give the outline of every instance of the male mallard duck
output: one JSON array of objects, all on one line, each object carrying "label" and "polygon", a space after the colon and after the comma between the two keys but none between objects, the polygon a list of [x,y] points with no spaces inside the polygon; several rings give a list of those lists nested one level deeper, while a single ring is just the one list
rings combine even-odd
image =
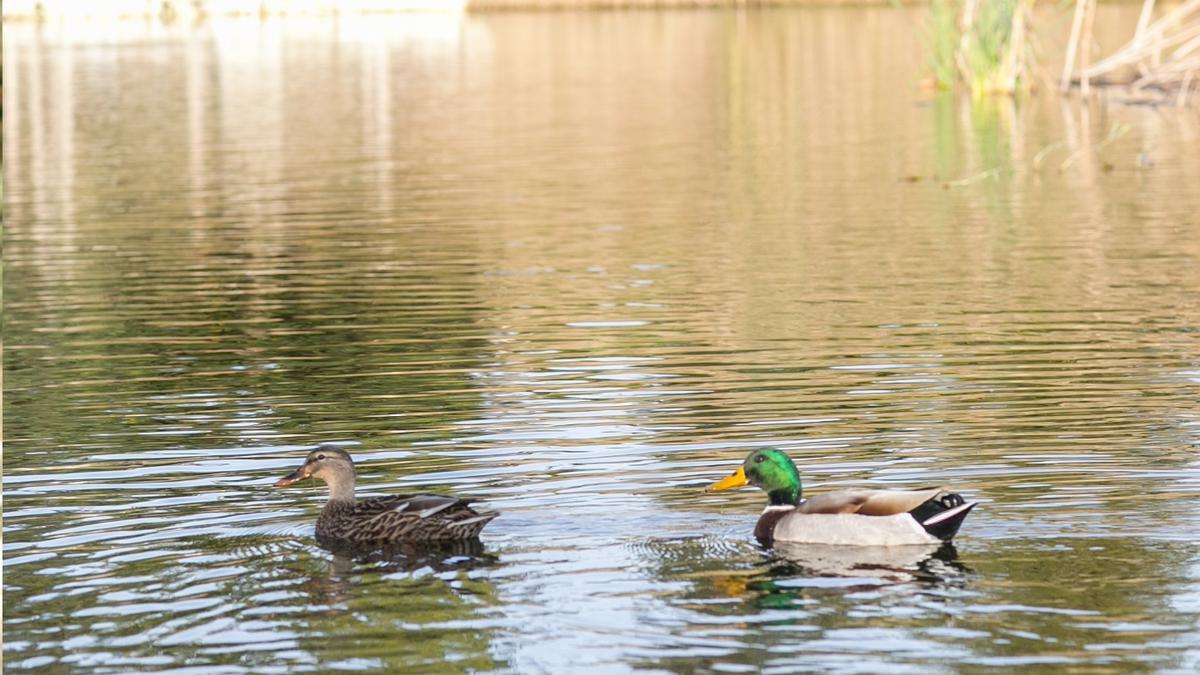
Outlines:
[{"label": "male mallard duck", "polygon": [[424,494],[387,496],[356,501],[354,495],[355,467],[349,454],[335,447],[323,446],[309,453],[303,465],[276,483],[276,487],[283,487],[311,477],[324,481],[329,488],[330,498],[317,520],[316,537],[352,544],[376,544],[403,541],[438,541],[463,540],[476,537],[485,525],[499,514],[494,512],[480,514],[468,506],[467,500],[446,496]]},{"label": "male mallard duck", "polygon": [[751,484],[768,492],[769,503],[758,520],[754,536],[766,546],[778,541],[841,545],[902,545],[935,543],[951,539],[976,503],[967,503],[960,495],[938,488],[903,490],[845,489],[801,500],[801,481],[795,465],[787,455],[778,449],[769,448],[752,451],[743,464],[730,476],[710,486],[709,491],[719,491]]}]

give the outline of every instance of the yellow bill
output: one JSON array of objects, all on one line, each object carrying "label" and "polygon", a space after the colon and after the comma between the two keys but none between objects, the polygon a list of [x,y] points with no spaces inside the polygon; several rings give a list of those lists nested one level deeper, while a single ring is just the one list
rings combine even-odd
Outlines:
[{"label": "yellow bill", "polygon": [[743,468],[739,467],[733,474],[711,485],[706,489],[709,491],[721,491],[743,486],[748,484]]}]

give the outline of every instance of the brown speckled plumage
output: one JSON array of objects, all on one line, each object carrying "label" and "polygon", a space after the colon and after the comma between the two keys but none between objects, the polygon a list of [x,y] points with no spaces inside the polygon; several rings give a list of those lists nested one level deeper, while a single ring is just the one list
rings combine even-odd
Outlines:
[{"label": "brown speckled plumage", "polygon": [[498,514],[494,513],[481,514],[470,508],[467,501],[456,498],[433,495],[396,495],[350,502],[331,500],[323,509],[316,525],[316,535],[358,543],[366,543],[404,540],[437,541],[468,539],[478,536],[483,527]]},{"label": "brown speckled plumage", "polygon": [[477,536],[485,525],[499,514],[494,512],[480,513],[470,507],[467,500],[454,497],[428,494],[402,495],[356,500],[353,495],[354,467],[350,455],[337,448],[321,447],[309,454],[304,465],[278,482],[276,486],[284,486],[312,476],[326,482],[330,490],[330,499],[317,519],[316,530],[317,538],[330,539],[356,544],[379,544],[403,541],[447,541],[471,539]]}]

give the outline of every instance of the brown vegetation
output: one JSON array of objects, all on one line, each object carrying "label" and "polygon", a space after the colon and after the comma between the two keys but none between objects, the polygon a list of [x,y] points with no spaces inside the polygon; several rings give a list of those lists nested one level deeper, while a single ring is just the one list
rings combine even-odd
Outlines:
[{"label": "brown vegetation", "polygon": [[1200,0],[1186,0],[1153,21],[1156,0],[1145,0],[1132,40],[1109,56],[1094,63],[1089,62],[1092,29],[1096,0],[1077,0],[1066,59],[1060,85],[1064,92],[1076,85],[1086,97],[1092,85],[1112,85],[1124,87],[1126,101],[1153,104],[1174,103],[1181,106],[1187,103],[1191,92],[1200,86]]}]

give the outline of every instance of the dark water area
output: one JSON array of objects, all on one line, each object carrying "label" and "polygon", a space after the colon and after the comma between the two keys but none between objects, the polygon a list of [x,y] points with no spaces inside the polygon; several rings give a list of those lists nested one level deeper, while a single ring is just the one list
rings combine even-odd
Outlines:
[{"label": "dark water area", "polygon": [[[974,100],[924,90],[923,13],[908,8],[377,16],[324,19],[216,20],[194,26],[128,23],[4,27],[4,288],[3,651],[5,670],[235,672],[366,670],[398,672],[943,672],[1029,667],[1087,672],[1194,672],[1200,664],[1200,126],[1195,110],[1085,104],[1045,92],[1026,100]],[[945,484],[980,502],[952,547],[935,552],[760,549],[751,536],[762,492],[706,494],[702,488],[766,445],[795,457],[808,490]],[[311,531],[325,493],[313,484],[273,488],[319,442],[342,444],[359,462],[359,495],[425,491],[471,496],[501,513],[474,548],[355,558],[318,547]]]}]

